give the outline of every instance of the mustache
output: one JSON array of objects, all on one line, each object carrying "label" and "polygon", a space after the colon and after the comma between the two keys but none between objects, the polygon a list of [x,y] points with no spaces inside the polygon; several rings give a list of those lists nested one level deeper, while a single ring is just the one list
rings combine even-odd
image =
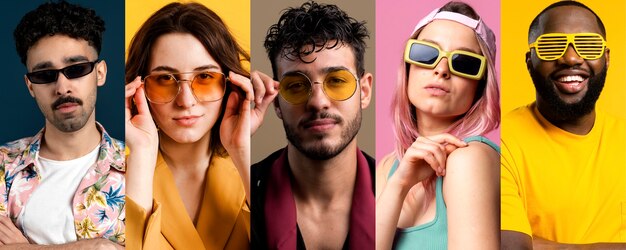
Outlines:
[{"label": "mustache", "polygon": [[319,119],[332,119],[337,123],[342,123],[343,121],[343,119],[338,115],[333,114],[323,111],[321,112],[315,113],[308,117],[307,117],[300,122],[301,127],[302,126],[306,125],[306,124]]},{"label": "mustache", "polygon": [[551,73],[550,76],[550,77],[554,77],[554,75],[563,70],[577,70],[587,72],[585,73],[589,74],[589,77],[592,77],[596,75],[596,72],[591,71],[593,70],[583,68],[579,65],[570,66],[566,65],[559,65],[556,70]]},{"label": "mustache", "polygon": [[54,109],[57,109],[58,107],[59,106],[66,103],[75,103],[82,106],[83,102],[81,99],[74,97],[70,96],[66,96],[58,99],[53,103],[52,103],[51,107]]}]

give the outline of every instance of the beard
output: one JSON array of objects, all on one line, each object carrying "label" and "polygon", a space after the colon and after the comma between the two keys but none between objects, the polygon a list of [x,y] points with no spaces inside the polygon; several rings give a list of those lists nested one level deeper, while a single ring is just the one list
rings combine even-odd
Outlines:
[{"label": "beard", "polygon": [[551,77],[542,77],[534,68],[530,68],[530,74],[537,93],[545,103],[548,109],[552,111],[550,118],[557,120],[555,121],[565,122],[574,121],[588,114],[594,110],[596,101],[597,101],[603,89],[607,72],[607,68],[606,66],[597,74],[591,75],[588,79],[587,86],[587,90],[584,96],[578,102],[572,103],[568,103],[561,99],[557,93],[556,88],[553,83]]},{"label": "beard", "polygon": [[[346,125],[342,130],[339,140],[336,144],[332,145],[327,143],[323,143],[323,140],[329,135],[317,135],[311,141],[305,142],[303,137],[297,133],[297,129],[293,126],[288,124],[287,125],[283,119],[283,124],[288,141],[299,151],[309,158],[317,160],[327,160],[336,156],[344,150],[353,139],[354,139],[360,128],[361,122],[361,110],[359,110],[354,118],[348,121]],[[321,112],[316,114],[315,114],[300,123],[303,123],[311,120],[331,118],[339,125],[346,123],[341,117],[325,112]]]},{"label": "beard", "polygon": [[[86,124],[95,107],[95,106],[90,103],[84,104],[83,100],[75,97],[69,96],[61,97],[58,99],[47,108],[51,111],[47,114],[45,104],[38,102],[37,103],[40,109],[44,115],[47,120],[56,127],[59,131],[68,133],[77,131],[84,127]],[[76,114],[70,114],[62,115],[54,113],[58,106],[67,103],[75,103],[80,107],[76,110]]]}]

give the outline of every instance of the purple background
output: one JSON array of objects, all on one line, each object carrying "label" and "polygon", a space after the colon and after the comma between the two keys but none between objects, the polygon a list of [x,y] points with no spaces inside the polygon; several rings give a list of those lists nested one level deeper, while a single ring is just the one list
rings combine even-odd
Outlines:
[{"label": "purple background", "polygon": [[[390,111],[390,105],[397,76],[397,71],[401,61],[405,43],[418,21],[434,9],[444,5],[449,1],[429,0],[407,0],[385,1],[377,0],[376,5],[376,74],[375,78],[376,92],[376,159],[380,160],[386,155],[393,151],[395,139],[393,135]],[[498,50],[497,52],[496,67],[498,71],[498,78],[500,78],[500,1],[486,0],[466,0],[466,2],[476,10],[486,24],[492,29],[496,36]],[[486,135],[490,139],[499,145],[500,139],[499,128]]]}]

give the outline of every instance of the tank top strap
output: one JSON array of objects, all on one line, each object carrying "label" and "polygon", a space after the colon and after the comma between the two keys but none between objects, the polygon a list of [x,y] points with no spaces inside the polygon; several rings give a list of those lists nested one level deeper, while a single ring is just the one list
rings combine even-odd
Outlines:
[{"label": "tank top strap", "polygon": [[474,141],[482,142],[483,143],[489,146],[495,150],[496,152],[500,153],[500,148],[497,144],[485,137],[480,135],[476,136],[471,136],[464,139],[463,141],[467,143]]}]

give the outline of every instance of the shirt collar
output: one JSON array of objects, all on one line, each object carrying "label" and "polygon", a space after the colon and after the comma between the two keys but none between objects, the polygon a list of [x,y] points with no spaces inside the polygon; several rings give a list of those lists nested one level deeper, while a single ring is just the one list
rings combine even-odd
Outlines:
[{"label": "shirt collar", "polygon": [[[115,169],[118,171],[125,172],[124,147],[124,143],[109,136],[109,135],[100,123],[96,122],[97,129],[101,132],[100,151],[99,149],[98,157],[96,162],[98,170],[102,172],[107,172],[111,168]],[[34,136],[30,144],[25,149],[22,154],[21,160],[15,170],[16,172],[24,170],[26,168],[34,168],[35,172],[39,172],[35,163],[39,154],[42,139],[45,131],[45,126]]]}]

